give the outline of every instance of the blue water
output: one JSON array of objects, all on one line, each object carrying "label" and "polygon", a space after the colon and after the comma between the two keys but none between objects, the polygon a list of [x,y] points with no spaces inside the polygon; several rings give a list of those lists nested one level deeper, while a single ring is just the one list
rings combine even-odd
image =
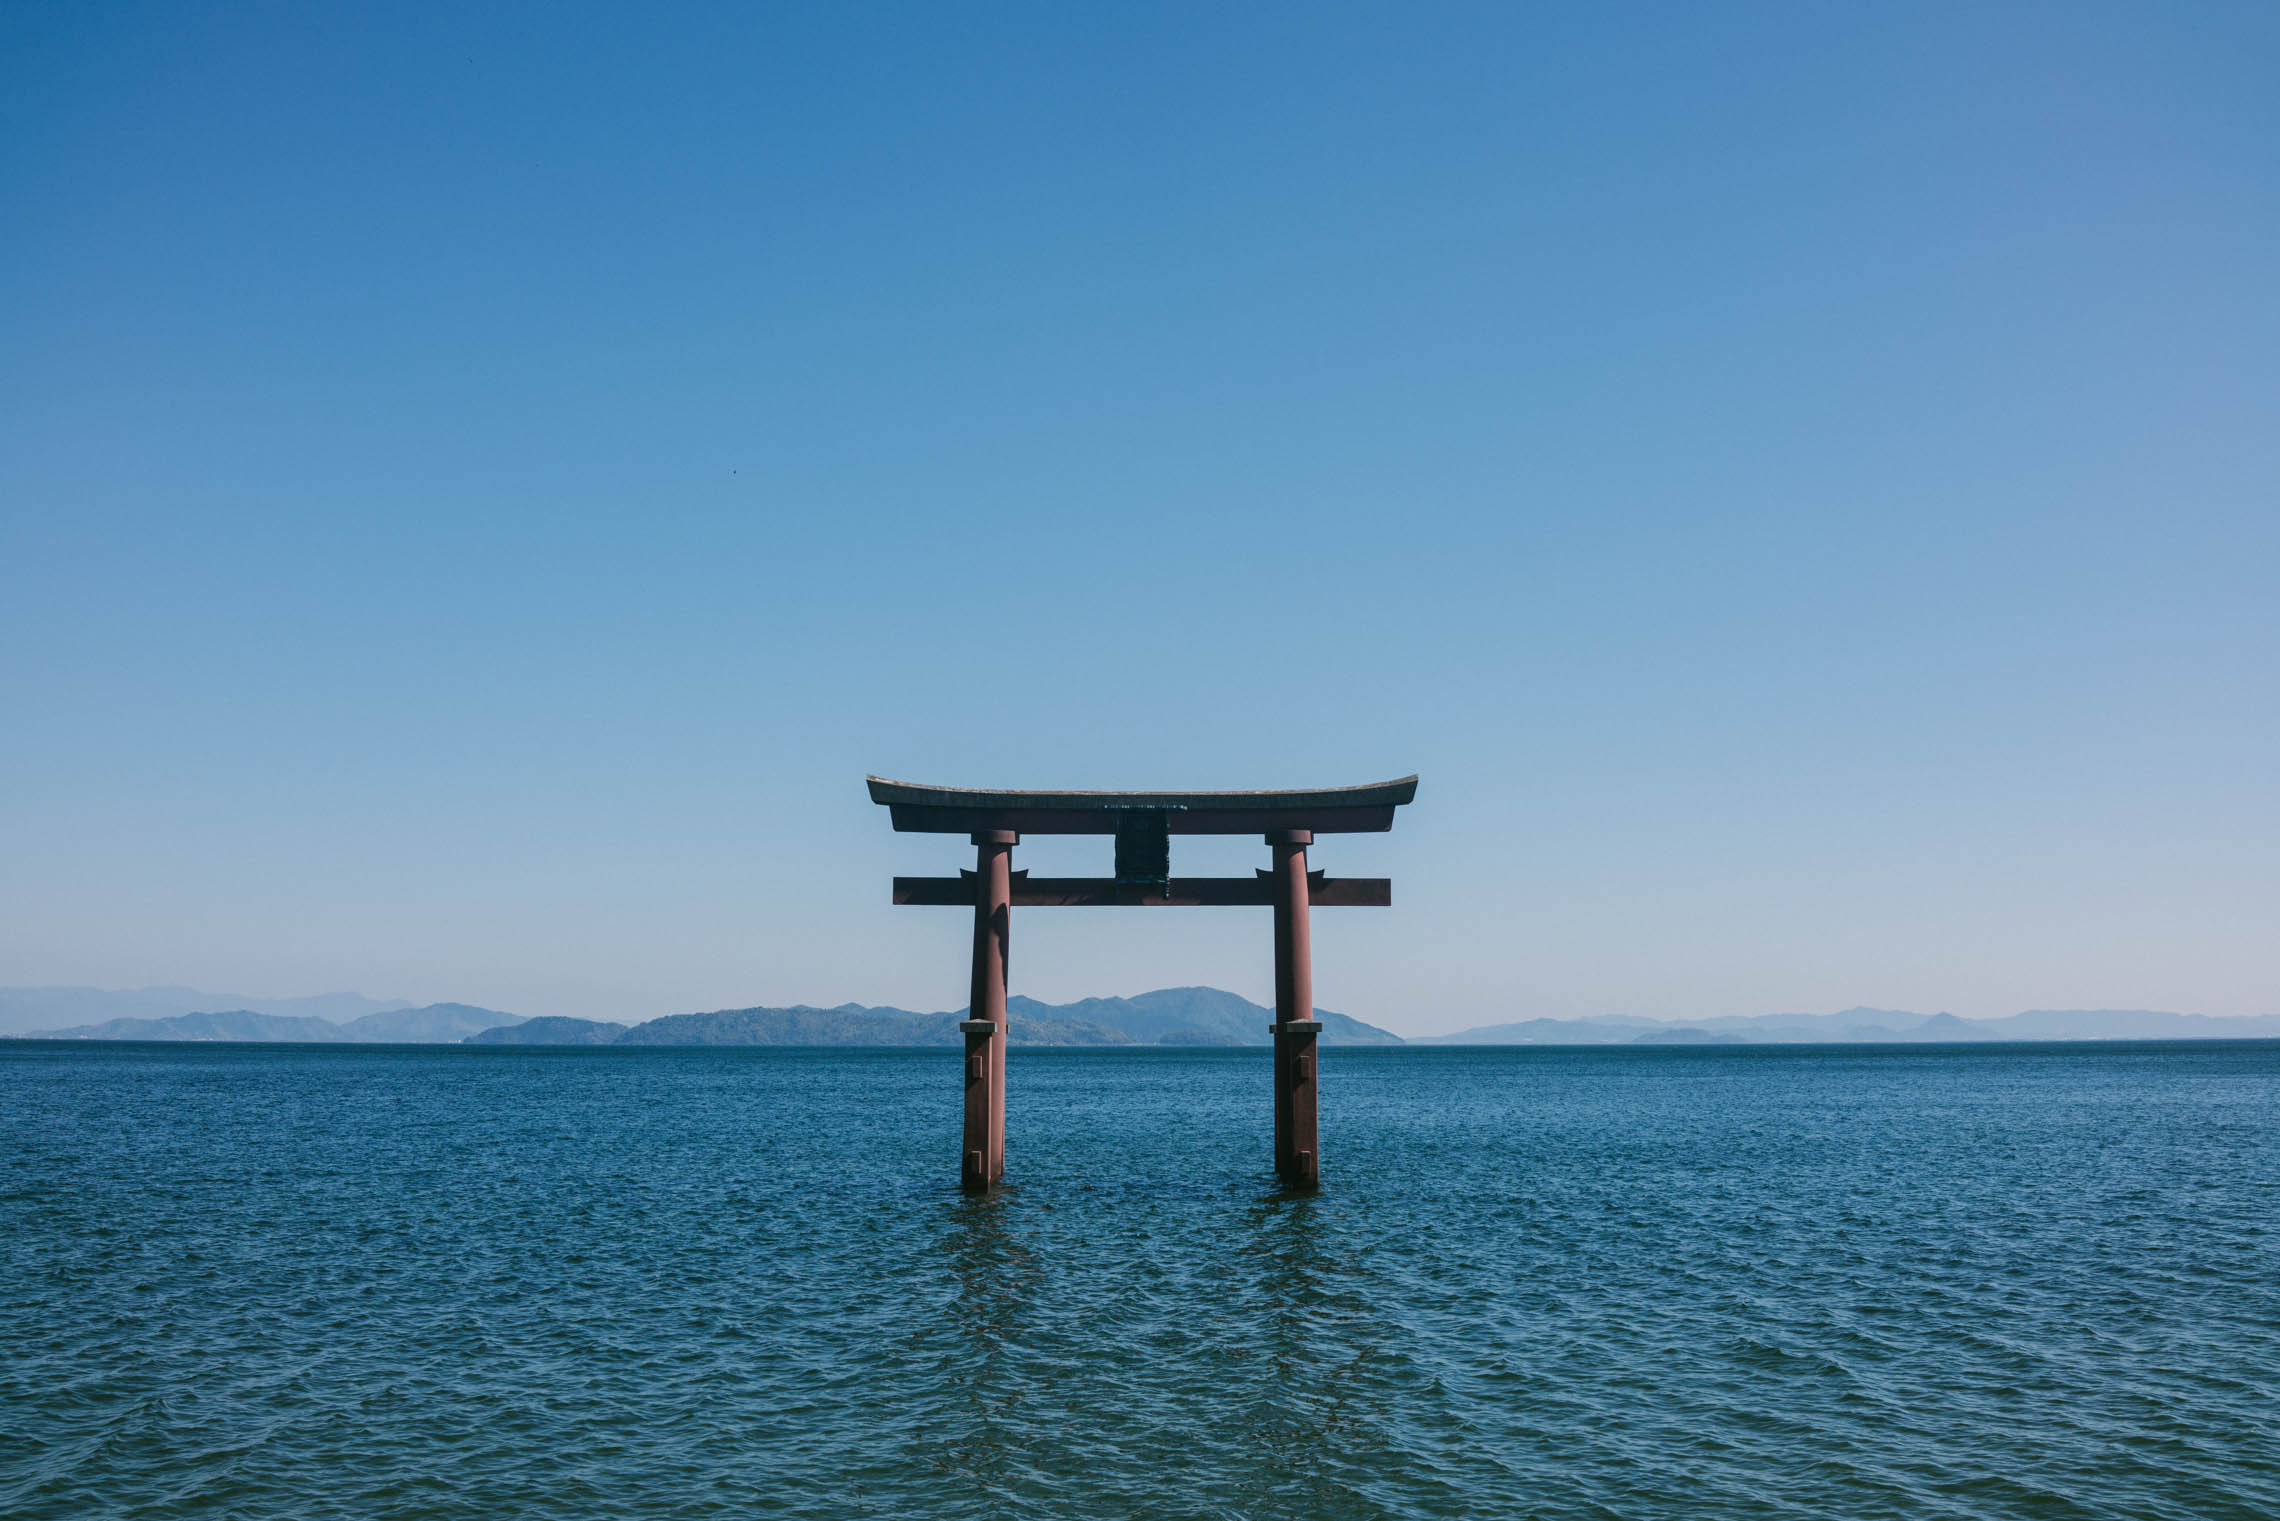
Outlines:
[{"label": "blue water", "polygon": [[1324,1192],[1292,1197],[1272,1183],[1263,1051],[1015,1051],[1007,1192],[982,1202],[956,1194],[957,1055],[933,1051],[0,1046],[0,1516],[223,1517],[2265,1517],[2280,1511],[2280,1042],[1937,1048],[1324,1051]]}]

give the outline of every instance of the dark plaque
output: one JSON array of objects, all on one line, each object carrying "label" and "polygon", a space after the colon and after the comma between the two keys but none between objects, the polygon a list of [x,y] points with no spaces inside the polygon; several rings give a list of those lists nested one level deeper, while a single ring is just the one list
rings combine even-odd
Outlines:
[{"label": "dark plaque", "polygon": [[1162,810],[1125,810],[1118,814],[1115,838],[1115,882],[1119,887],[1130,886],[1150,887],[1169,892],[1169,833],[1168,814]]}]

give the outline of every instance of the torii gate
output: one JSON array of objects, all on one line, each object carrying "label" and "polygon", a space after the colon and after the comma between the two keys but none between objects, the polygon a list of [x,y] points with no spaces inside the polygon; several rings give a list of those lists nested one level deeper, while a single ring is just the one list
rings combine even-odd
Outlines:
[{"label": "torii gate", "polygon": [[[1390,906],[1391,883],[1383,878],[1331,879],[1307,869],[1307,850],[1317,833],[1388,831],[1396,808],[1413,800],[1415,775],[1391,782],[1314,791],[1176,792],[1064,792],[956,789],[867,777],[871,800],[888,807],[896,831],[968,834],[977,849],[977,868],[953,878],[895,877],[894,904],[973,906],[975,916],[969,1018],[959,1025],[965,1037],[965,1093],[961,1180],[966,1192],[985,1192],[1003,1177],[1010,910],[1011,906],[1132,905],[1272,906],[1275,912],[1274,1130],[1276,1171],[1291,1184],[1311,1188],[1319,1183],[1315,1049],[1321,1026],[1313,1017],[1309,916],[1311,906]],[[1010,868],[1010,851],[1023,834],[1111,834],[1115,836],[1114,877],[1033,879]],[[1169,874],[1169,837],[1174,834],[1255,834],[1274,849],[1274,866],[1249,878],[1179,878]]]}]

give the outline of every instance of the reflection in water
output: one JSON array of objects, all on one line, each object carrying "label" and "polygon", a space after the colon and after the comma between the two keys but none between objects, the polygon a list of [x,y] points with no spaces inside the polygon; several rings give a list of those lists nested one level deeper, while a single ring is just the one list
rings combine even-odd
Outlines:
[{"label": "reflection in water", "polygon": [[1009,1190],[983,1196],[960,1195],[945,1211],[948,1224],[941,1241],[956,1291],[950,1318],[960,1335],[980,1349],[995,1348],[1017,1332],[1024,1300],[1021,1290],[1036,1278],[1034,1254],[1018,1241],[1012,1229],[1016,1204]]},{"label": "reflection in water", "polygon": [[1266,1348],[1280,1382],[1302,1379],[1314,1371],[1307,1360],[1332,1312],[1329,1307],[1319,1194],[1277,1187],[1245,1213],[1249,1234],[1246,1273],[1262,1303]]},{"label": "reflection in water", "polygon": [[1018,1484],[1028,1441],[1022,1425],[1028,1390],[1020,1367],[1021,1348],[1034,1320],[1039,1278],[1035,1253],[1018,1233],[1018,1199],[1010,1189],[983,1196],[956,1195],[942,1210],[933,1251],[947,1271],[940,1279],[946,1291],[930,1296],[941,1308],[932,1325],[918,1328],[912,1352],[940,1364],[938,1408],[912,1431],[915,1455],[961,1485],[983,1493],[1003,1493]]},{"label": "reflection in water", "polygon": [[1245,1279],[1253,1286],[1245,1312],[1255,1315],[1268,1375],[1255,1433],[1270,1462],[1261,1466],[1258,1501],[1285,1505],[1295,1498],[1309,1515],[1376,1515],[1365,1494],[1337,1475],[1366,1465],[1370,1451],[1389,1445],[1383,1411],[1372,1402],[1373,1365],[1382,1360],[1392,1331],[1375,1312],[1363,1262],[1338,1254],[1337,1204],[1327,1195],[1277,1186],[1246,1209]]}]

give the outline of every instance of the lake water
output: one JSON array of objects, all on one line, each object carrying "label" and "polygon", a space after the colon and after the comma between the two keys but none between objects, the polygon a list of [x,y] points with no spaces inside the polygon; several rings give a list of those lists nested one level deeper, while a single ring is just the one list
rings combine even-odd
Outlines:
[{"label": "lake water", "polygon": [[2280,1517],[2280,1043],[1782,1049],[1325,1049],[1322,1055],[1324,1191],[1300,1198],[1273,1185],[1265,1051],[1014,1051],[1007,1191],[980,1202],[957,1195],[958,1056],[934,1051],[90,1046],[0,1043],[0,1511],[25,1518],[793,1517]]}]

